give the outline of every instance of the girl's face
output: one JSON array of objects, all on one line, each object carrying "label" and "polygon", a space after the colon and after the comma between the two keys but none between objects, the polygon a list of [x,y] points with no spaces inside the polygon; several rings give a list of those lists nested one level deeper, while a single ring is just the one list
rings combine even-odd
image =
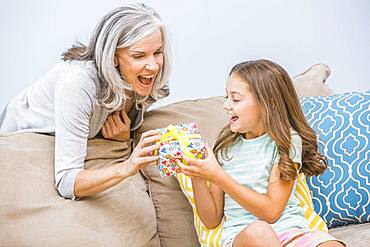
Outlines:
[{"label": "girl's face", "polygon": [[254,138],[260,136],[265,133],[265,129],[262,122],[261,117],[261,112],[252,93],[251,93],[249,85],[236,73],[232,73],[230,77],[228,78],[226,88],[227,98],[224,104],[224,108],[227,114],[230,118],[230,128],[232,132],[236,132],[243,133],[244,138],[249,139]]},{"label": "girl's face", "polygon": [[124,80],[131,85],[134,91],[141,96],[147,96],[151,93],[155,79],[162,67],[163,63],[163,49],[162,36],[160,31],[158,28],[156,31],[128,47],[124,48],[117,48],[115,56],[115,64],[117,64],[121,75]]}]

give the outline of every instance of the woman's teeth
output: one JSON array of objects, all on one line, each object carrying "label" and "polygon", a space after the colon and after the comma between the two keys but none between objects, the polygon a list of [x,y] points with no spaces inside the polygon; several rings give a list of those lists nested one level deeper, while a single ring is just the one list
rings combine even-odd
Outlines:
[{"label": "woman's teeth", "polygon": [[138,76],[138,78],[141,83],[145,85],[150,85],[154,76],[153,75],[151,76],[146,76],[140,75],[142,76]]}]

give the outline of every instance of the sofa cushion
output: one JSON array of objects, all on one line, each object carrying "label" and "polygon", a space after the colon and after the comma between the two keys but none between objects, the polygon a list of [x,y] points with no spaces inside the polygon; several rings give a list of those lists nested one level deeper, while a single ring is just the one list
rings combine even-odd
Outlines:
[{"label": "sofa cushion", "polygon": [[330,68],[328,65],[320,63],[321,64],[316,64],[310,67],[309,69],[293,78],[294,84],[299,97],[314,96],[329,96],[333,94],[333,92],[327,84],[325,83],[330,74]]},{"label": "sofa cushion", "polygon": [[[192,209],[186,198],[182,192],[175,177],[160,177],[156,164],[152,164],[143,169],[143,173],[147,175],[151,193],[157,214],[158,228],[158,232],[162,247],[169,247],[175,246],[179,247],[191,247],[199,245],[194,226]],[[145,120],[139,131],[138,138],[142,132],[147,130],[167,127],[170,124],[179,124],[192,121],[196,123],[205,140],[212,144],[218,132],[227,122],[227,117],[223,113],[222,106],[224,99],[223,97],[214,97],[212,98],[197,100],[190,100],[172,104],[170,106],[164,107],[147,112],[145,116]]]},{"label": "sofa cushion", "polygon": [[[54,136],[28,133],[20,134],[0,135],[0,246],[141,246],[160,246],[159,240],[156,229],[157,225],[153,203],[147,192],[147,188],[144,180],[140,174],[125,180],[113,188],[94,196],[75,201],[68,200],[60,197],[54,187]],[[91,169],[113,165],[126,159],[131,151],[130,142],[123,143],[99,139],[88,140],[86,168]]]},{"label": "sofa cushion", "polygon": [[360,93],[349,93],[339,94],[328,97],[312,97],[303,99],[301,103],[307,119],[310,124],[318,136],[318,143],[321,153],[325,155],[327,159],[329,167],[326,172],[322,175],[308,179],[308,184],[313,193],[313,201],[315,209],[327,222],[329,227],[334,227],[357,223],[362,223],[370,221],[370,178],[369,174],[370,164],[370,91]]},{"label": "sofa cushion", "polygon": [[343,241],[350,247],[352,246],[357,247],[368,247],[370,242],[370,223],[366,223],[362,224],[350,225],[343,227],[333,228],[329,230],[329,233],[335,237]]},{"label": "sofa cushion", "polygon": [[[143,172],[146,176],[157,213],[158,231],[162,246],[195,246],[198,244],[197,235],[194,228],[193,216],[192,209],[186,198],[182,192],[175,177],[160,177],[159,173],[154,164],[144,168]],[[144,121],[140,129],[136,132],[135,140],[138,141],[142,133],[150,129],[162,128],[166,127],[170,124],[179,124],[187,122],[195,122],[205,140],[209,143],[213,143],[218,133],[227,123],[227,117],[223,110],[222,106],[224,99],[223,96],[197,100],[189,100],[175,103],[149,111],[145,115]],[[300,96],[327,95],[331,94],[330,88],[324,83],[329,75],[330,68],[324,64],[318,64],[313,66],[305,72],[293,78],[294,84]],[[311,91],[305,88],[311,86]]]}]

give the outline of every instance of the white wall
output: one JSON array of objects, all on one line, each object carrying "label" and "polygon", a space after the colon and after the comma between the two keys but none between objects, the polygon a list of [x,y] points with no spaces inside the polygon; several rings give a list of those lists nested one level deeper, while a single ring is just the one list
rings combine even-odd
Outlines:
[{"label": "white wall", "polygon": [[[224,83],[231,66],[243,60],[262,58],[268,58],[282,65],[292,76],[301,72],[314,63],[323,62],[331,66],[332,74],[327,82],[336,92],[357,91],[370,89],[370,69],[369,65],[370,53],[370,1],[366,0],[302,0],[270,1],[252,0],[226,0],[222,1],[208,0],[189,0],[185,1],[163,0],[142,1],[148,3],[160,13],[169,28],[174,60],[171,81],[171,96],[160,105],[184,99],[204,97],[224,94]],[[24,88],[53,67],[60,57],[61,53],[77,40],[87,42],[90,33],[101,16],[111,9],[125,2],[116,0],[65,0],[61,1],[51,0],[2,0],[0,4],[1,13],[0,18],[0,74],[0,110],[13,97]]]}]

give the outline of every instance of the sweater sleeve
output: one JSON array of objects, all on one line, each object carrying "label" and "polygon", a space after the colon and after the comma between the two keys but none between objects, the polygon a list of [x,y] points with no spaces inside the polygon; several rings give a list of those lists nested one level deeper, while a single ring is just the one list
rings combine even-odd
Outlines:
[{"label": "sweater sleeve", "polygon": [[94,81],[80,68],[70,65],[64,74],[60,76],[55,86],[55,164],[55,186],[61,196],[75,200],[74,189],[75,180],[77,175],[84,167],[84,162],[87,151],[87,141],[89,133],[89,123],[93,108],[95,97]]}]

